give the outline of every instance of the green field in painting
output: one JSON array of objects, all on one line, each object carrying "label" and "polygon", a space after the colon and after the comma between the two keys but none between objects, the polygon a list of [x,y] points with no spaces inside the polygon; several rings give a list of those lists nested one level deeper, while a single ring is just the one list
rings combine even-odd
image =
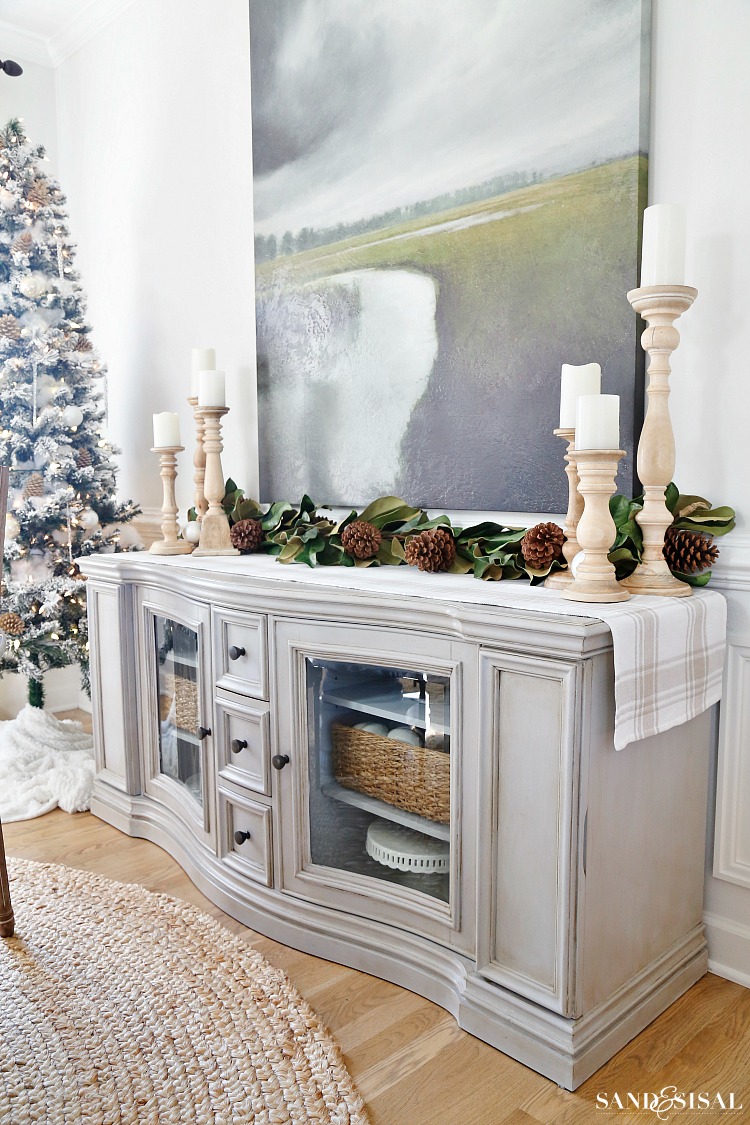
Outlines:
[{"label": "green field in painting", "polygon": [[[524,488],[532,486],[533,467],[519,467],[519,443],[523,454],[538,440],[549,444],[549,432],[556,423],[560,363],[600,362],[604,372],[603,390],[630,392],[631,402],[623,401],[623,434],[632,430],[632,392],[635,350],[635,322],[625,294],[635,283],[638,201],[646,190],[646,158],[631,157],[397,226],[275,260],[257,267],[258,298],[267,287],[292,286],[357,269],[404,269],[426,273],[436,281],[439,352],[429,386],[404,443],[403,491],[428,503],[420,467],[429,456],[433,473],[455,474],[456,459],[465,455],[470,434],[487,425],[487,411],[495,420],[490,451],[477,449],[477,465],[463,465],[460,504],[471,506],[470,497],[486,478],[488,454],[505,470],[515,459],[519,498],[510,496],[500,483],[496,502],[503,507],[520,507]],[[564,482],[556,481],[535,506],[539,510],[555,510],[564,493]],[[524,412],[524,399],[535,407]]]}]

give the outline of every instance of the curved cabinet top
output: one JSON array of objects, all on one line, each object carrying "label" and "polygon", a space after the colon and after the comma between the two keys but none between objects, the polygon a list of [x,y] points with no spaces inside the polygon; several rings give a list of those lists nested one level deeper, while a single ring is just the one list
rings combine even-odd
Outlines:
[{"label": "curved cabinet top", "polygon": [[489,645],[572,658],[589,657],[612,648],[612,636],[607,624],[593,617],[547,609],[545,601],[558,606],[559,601],[547,591],[514,581],[484,582],[467,575],[433,575],[408,567],[349,568],[345,567],[310,568],[300,564],[280,564],[274,556],[252,555],[237,557],[164,557],[142,552],[91,555],[80,567],[95,584],[136,584],[176,591],[208,603],[284,616],[414,628]]}]

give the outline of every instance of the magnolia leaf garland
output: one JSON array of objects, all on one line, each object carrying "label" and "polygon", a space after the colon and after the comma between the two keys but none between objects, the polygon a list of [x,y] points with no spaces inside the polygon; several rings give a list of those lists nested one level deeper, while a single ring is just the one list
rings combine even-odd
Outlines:
[{"label": "magnolia leaf garland", "polygon": [[[262,535],[249,537],[245,549],[275,555],[281,563],[305,563],[310,566],[394,566],[424,562],[428,546],[436,540],[423,534],[439,528],[450,536],[454,550],[442,539],[444,547],[434,569],[490,581],[529,578],[532,585],[541,584],[549,574],[567,567],[561,552],[564,537],[561,529],[551,522],[521,528],[485,521],[464,528],[453,525],[447,514],[433,516],[395,496],[381,496],[359,513],[354,508],[342,519],[332,518],[327,507],[319,509],[307,494],[297,505],[280,500],[265,507],[248,497],[231,478],[226,482],[223,506],[232,527],[250,520],[259,524]],[[669,484],[664,497],[674,518],[670,530],[692,533],[690,560],[714,561],[719,551],[711,545],[712,537],[727,534],[735,525],[735,510],[726,506],[714,508],[704,497],[681,495],[674,484]],[[642,532],[635,518],[643,506],[643,496],[632,499],[617,494],[609,501],[617,535],[609,555],[619,580],[632,573],[643,554]],[[675,576],[691,585],[704,586],[711,577],[711,569],[687,574],[675,569]],[[197,517],[194,509],[188,514],[191,521]]]}]

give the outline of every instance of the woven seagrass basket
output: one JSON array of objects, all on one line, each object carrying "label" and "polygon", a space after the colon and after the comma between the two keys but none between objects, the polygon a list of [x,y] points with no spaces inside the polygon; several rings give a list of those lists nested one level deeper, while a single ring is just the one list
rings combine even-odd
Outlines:
[{"label": "woven seagrass basket", "polygon": [[450,755],[446,752],[408,744],[390,738],[340,724],[333,723],[332,730],[334,776],[342,786],[379,799],[394,806],[446,825],[450,818]]},{"label": "woven seagrass basket", "polygon": [[174,680],[175,686],[175,719],[177,727],[187,731],[196,732],[199,724],[198,685],[196,681],[177,675]]}]

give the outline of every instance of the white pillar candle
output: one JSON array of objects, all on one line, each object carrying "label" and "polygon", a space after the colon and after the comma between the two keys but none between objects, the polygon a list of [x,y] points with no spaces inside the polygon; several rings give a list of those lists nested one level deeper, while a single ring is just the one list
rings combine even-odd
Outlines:
[{"label": "white pillar candle", "polygon": [[647,286],[667,284],[684,284],[686,225],[685,208],[677,204],[657,204],[646,208],[644,212],[640,286]]},{"label": "white pillar candle", "polygon": [[200,371],[205,370],[214,370],[216,365],[215,352],[213,348],[205,349],[193,348],[191,352],[191,397],[196,397],[198,394],[198,376]]},{"label": "white pillar candle", "polygon": [[587,394],[579,397],[577,403],[575,450],[619,449],[619,419],[620,397],[616,395]]},{"label": "white pillar candle", "polygon": [[225,375],[223,371],[207,370],[200,370],[198,377],[198,406],[221,407],[226,406],[225,385]]},{"label": "white pillar candle", "polygon": [[561,377],[560,417],[559,427],[569,429],[574,427],[576,422],[576,404],[579,396],[585,394],[599,394],[601,384],[601,369],[598,363],[579,365],[562,364]]},{"label": "white pillar candle", "polygon": [[171,412],[164,412],[153,415],[153,426],[154,448],[172,448],[181,447],[179,420],[178,414]]}]

